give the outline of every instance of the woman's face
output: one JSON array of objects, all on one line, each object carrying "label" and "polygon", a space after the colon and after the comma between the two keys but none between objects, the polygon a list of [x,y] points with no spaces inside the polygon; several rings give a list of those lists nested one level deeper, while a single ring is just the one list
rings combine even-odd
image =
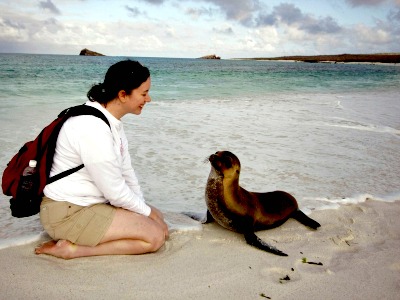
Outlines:
[{"label": "woman's face", "polygon": [[151,101],[151,99],[149,93],[150,88],[151,84],[151,81],[150,76],[146,81],[142,83],[139,87],[133,90],[132,91],[130,95],[126,95],[126,102],[127,108],[129,111],[129,113],[140,115],[146,103]]}]

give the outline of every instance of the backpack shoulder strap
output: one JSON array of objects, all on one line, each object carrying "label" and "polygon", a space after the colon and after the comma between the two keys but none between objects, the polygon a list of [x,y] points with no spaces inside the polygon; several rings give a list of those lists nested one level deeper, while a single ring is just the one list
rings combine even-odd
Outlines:
[{"label": "backpack shoulder strap", "polygon": [[59,114],[59,117],[65,116],[66,114],[67,118],[75,116],[84,115],[92,115],[101,119],[111,128],[108,120],[104,114],[99,110],[91,106],[90,106],[84,104],[72,107],[66,109]]},{"label": "backpack shoulder strap", "polygon": [[[111,128],[110,124],[108,120],[104,114],[99,110],[93,107],[83,104],[81,105],[80,105],[68,108],[61,112],[58,117],[61,118],[67,119],[70,117],[78,116],[83,115],[92,115],[101,119]],[[68,170],[62,172],[49,178],[47,182],[47,184],[49,184],[58,180],[74,173],[83,168],[85,166],[82,164],[78,166]],[[54,152],[55,150],[55,142],[54,144]],[[54,154],[50,156],[53,157]]]}]

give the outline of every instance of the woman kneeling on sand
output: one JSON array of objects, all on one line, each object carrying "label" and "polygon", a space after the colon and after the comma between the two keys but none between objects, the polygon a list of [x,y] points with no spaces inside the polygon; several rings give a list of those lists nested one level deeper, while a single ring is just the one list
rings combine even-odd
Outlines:
[{"label": "woman kneeling on sand", "polygon": [[120,119],[128,113],[139,115],[147,102],[151,101],[149,94],[151,82],[149,70],[136,61],[126,60],[112,65],[107,72],[103,83],[94,85],[87,94],[89,101],[85,104],[96,108],[104,114],[110,123],[110,127],[102,120],[94,116],[84,115],[67,119],[59,134],[50,177],[65,170],[84,164],[84,168],[45,187],[40,210],[40,220],[45,230],[53,240],[42,245],[35,250],[36,254],[47,254],[67,259],[87,256],[121,254],[140,254],[157,251],[164,243],[168,235],[168,228],[160,211],[146,204],[133,168],[128,150],[128,142]]}]

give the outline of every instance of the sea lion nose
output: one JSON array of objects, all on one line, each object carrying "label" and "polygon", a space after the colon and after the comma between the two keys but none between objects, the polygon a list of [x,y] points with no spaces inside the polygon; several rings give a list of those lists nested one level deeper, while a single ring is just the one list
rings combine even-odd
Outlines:
[{"label": "sea lion nose", "polygon": [[214,154],[210,155],[209,160],[211,163],[215,161],[218,157],[217,153],[219,152],[215,153],[217,154]]}]

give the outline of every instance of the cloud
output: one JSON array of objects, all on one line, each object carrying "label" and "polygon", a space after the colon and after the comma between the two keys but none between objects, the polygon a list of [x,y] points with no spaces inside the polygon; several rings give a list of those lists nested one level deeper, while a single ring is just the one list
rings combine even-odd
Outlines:
[{"label": "cloud", "polygon": [[400,22],[400,9],[396,9],[398,10],[392,10],[389,12],[388,19],[390,21]]},{"label": "cloud", "polygon": [[207,16],[211,17],[213,15],[213,11],[211,8],[207,8],[201,7],[203,8],[190,8],[186,9],[186,14],[187,14],[196,19],[202,16]]},{"label": "cloud", "polygon": [[[214,6],[218,7],[228,20],[234,20],[240,23],[245,25],[249,25],[252,20],[254,13],[260,9],[260,0],[198,0],[197,3],[201,2],[213,4]],[[193,8],[187,9],[187,13],[193,16],[197,17],[201,15],[210,15],[213,10],[211,9],[199,8],[201,9]],[[167,2],[174,2],[170,0],[140,0],[140,1],[151,4],[156,5],[160,5]],[[187,0],[180,0],[180,2],[192,2]]]},{"label": "cloud", "polygon": [[54,14],[59,15],[61,14],[60,10],[55,6],[51,0],[46,0],[48,1],[40,1],[39,3],[39,7],[45,10],[49,10],[50,12]]},{"label": "cloud", "polygon": [[140,10],[139,9],[135,7],[131,7],[127,5],[125,7],[128,11],[130,15],[131,16],[135,17],[141,14]]},{"label": "cloud", "polygon": [[17,30],[24,29],[27,27],[22,23],[20,23],[20,22],[16,20],[6,19],[0,19],[0,27],[3,28],[11,28]]},{"label": "cloud", "polygon": [[383,28],[375,28],[375,30],[371,30],[371,28],[360,24],[354,28],[354,36],[357,36],[357,40],[362,43],[375,44],[386,44],[390,42],[391,41],[391,37],[389,33]]},{"label": "cloud", "polygon": [[326,33],[336,33],[341,31],[341,28],[336,22],[333,18],[329,17],[317,20],[313,18],[309,17],[307,17],[303,20],[305,24],[300,24],[299,28],[304,30],[309,33],[313,34]]},{"label": "cloud", "polygon": [[259,0],[204,0],[205,2],[209,2],[220,8],[225,15],[228,20],[234,20],[244,25],[250,25],[253,18],[253,14],[259,10],[260,8]]},{"label": "cloud", "polygon": [[164,3],[164,2],[168,0],[140,0],[140,1],[151,4],[156,5],[160,5]]},{"label": "cloud", "polygon": [[13,41],[20,42],[27,41],[29,37],[27,33],[26,32],[26,26],[24,23],[20,22],[17,20],[13,20],[6,18],[0,18],[0,20],[1,40],[2,44],[6,44],[6,41]]},{"label": "cloud", "polygon": [[387,2],[389,3],[393,3],[395,5],[400,6],[400,0],[346,0],[347,3],[354,7],[363,6],[377,6]]},{"label": "cloud", "polygon": [[169,26],[167,26],[164,31],[164,35],[168,38],[175,38],[173,39],[177,38],[176,32],[174,28]]},{"label": "cloud", "polygon": [[278,26],[282,25],[289,26],[293,26],[299,29],[311,34],[330,33],[336,33],[341,31],[342,29],[334,19],[330,16],[322,18],[317,18],[310,14],[305,14],[298,8],[294,4],[284,3],[274,7],[272,13],[268,14],[260,14],[256,21],[256,25],[261,27],[264,26]]},{"label": "cloud", "polygon": [[361,6],[374,6],[379,5],[385,2],[387,2],[387,0],[346,0],[350,5],[354,7]]},{"label": "cloud", "polygon": [[273,13],[274,17],[273,20],[278,20],[278,19],[282,22],[289,25],[300,22],[305,18],[303,14],[300,9],[293,5],[293,4],[284,3],[274,7]]},{"label": "cloud", "polygon": [[229,26],[230,27],[225,27],[225,28],[223,27],[219,28],[213,27],[213,31],[219,34],[229,35],[233,35],[234,33],[233,28]]}]

